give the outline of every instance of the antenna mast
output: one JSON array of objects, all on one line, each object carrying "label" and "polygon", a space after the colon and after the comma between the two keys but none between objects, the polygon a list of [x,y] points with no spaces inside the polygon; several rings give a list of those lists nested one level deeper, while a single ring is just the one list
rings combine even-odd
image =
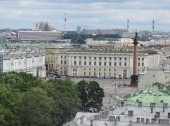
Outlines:
[{"label": "antenna mast", "polygon": [[129,32],[129,18],[127,21],[127,29]]},{"label": "antenna mast", "polygon": [[67,19],[68,21],[67,17],[67,13],[65,13],[64,22],[64,27],[65,33],[67,30]]},{"label": "antenna mast", "polygon": [[153,19],[152,26],[152,30],[154,33],[155,25],[155,21]]}]

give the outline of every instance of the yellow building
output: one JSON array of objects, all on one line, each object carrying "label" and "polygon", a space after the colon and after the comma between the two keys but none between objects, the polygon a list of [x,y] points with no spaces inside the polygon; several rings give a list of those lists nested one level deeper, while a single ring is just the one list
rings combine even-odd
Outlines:
[{"label": "yellow building", "polygon": [[[64,75],[82,77],[94,77],[109,78],[114,77],[127,78],[131,76],[132,75],[133,59],[133,52],[131,51],[117,51],[111,50],[113,51],[99,50],[72,50],[70,51],[63,52],[59,54],[58,55],[58,74],[60,75]],[[153,68],[159,66],[159,62],[160,58],[159,54],[151,52],[140,52],[138,58],[138,70],[139,74],[143,74],[147,68]]]}]

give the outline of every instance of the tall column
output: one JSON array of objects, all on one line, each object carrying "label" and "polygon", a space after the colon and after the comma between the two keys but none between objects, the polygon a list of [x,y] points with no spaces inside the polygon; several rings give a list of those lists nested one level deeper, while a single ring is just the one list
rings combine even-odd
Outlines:
[{"label": "tall column", "polygon": [[133,87],[138,87],[138,53],[137,55],[138,49],[138,45],[137,47],[138,44],[137,39],[137,35],[138,35],[136,31],[135,35],[134,42],[133,41],[134,46],[133,61],[133,75],[131,77],[131,84],[129,84]]}]

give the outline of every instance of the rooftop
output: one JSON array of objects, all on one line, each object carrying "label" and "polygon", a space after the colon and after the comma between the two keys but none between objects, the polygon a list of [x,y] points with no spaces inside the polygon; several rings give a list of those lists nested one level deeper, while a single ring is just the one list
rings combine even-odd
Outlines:
[{"label": "rooftop", "polygon": [[[86,52],[93,53],[111,53],[126,54],[133,54],[133,51],[129,50],[109,50],[99,49],[101,50],[97,49],[99,50],[89,49],[75,49],[77,50],[72,50],[69,52],[79,52],[77,53],[83,52],[81,53],[85,52],[86,54]],[[145,54],[148,55],[146,54],[152,55],[153,54],[157,54],[157,52],[148,50],[142,50],[137,52],[140,54]]]},{"label": "rooftop", "polygon": [[[170,92],[170,86],[166,86],[162,84],[158,83],[155,83],[150,86],[146,87],[145,90],[143,90],[137,91],[133,93],[133,92],[129,95],[123,98],[118,98],[117,102],[115,102],[113,106],[108,109],[103,109],[105,110],[98,112],[100,113],[77,113],[77,114],[74,120],[79,126],[88,126],[93,123],[94,126],[107,126],[105,125],[114,126],[112,125],[119,126],[168,126],[170,123],[170,102],[169,98]],[[139,105],[140,101],[142,104]],[[155,103],[155,105],[152,104]]]}]

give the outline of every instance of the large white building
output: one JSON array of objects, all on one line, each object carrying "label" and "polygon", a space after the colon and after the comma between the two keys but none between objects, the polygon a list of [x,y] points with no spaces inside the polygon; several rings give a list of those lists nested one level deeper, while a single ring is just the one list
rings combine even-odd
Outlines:
[{"label": "large white building", "polygon": [[[61,75],[65,75],[79,77],[95,77],[108,78],[115,77],[126,78],[131,77],[133,69],[133,51],[110,50],[109,50],[73,50],[69,51],[64,51],[59,54],[58,55],[58,74]],[[151,52],[147,52],[145,51],[143,52],[139,51],[138,62],[138,70],[139,74],[144,74],[146,69],[149,68],[154,68],[158,66],[159,66],[160,58],[159,54]]]},{"label": "large white building", "polygon": [[61,33],[62,35],[61,31],[19,31],[18,34],[18,39],[20,40],[35,41],[48,41],[61,40]]},{"label": "large white building", "polygon": [[45,60],[45,52],[43,48],[37,47],[34,45],[30,46],[26,45],[25,47],[20,46],[16,46],[16,48],[12,48],[4,50],[3,49],[0,55],[0,72],[9,72],[13,71],[18,72],[24,72],[33,74],[35,76],[42,77],[46,77]]}]

